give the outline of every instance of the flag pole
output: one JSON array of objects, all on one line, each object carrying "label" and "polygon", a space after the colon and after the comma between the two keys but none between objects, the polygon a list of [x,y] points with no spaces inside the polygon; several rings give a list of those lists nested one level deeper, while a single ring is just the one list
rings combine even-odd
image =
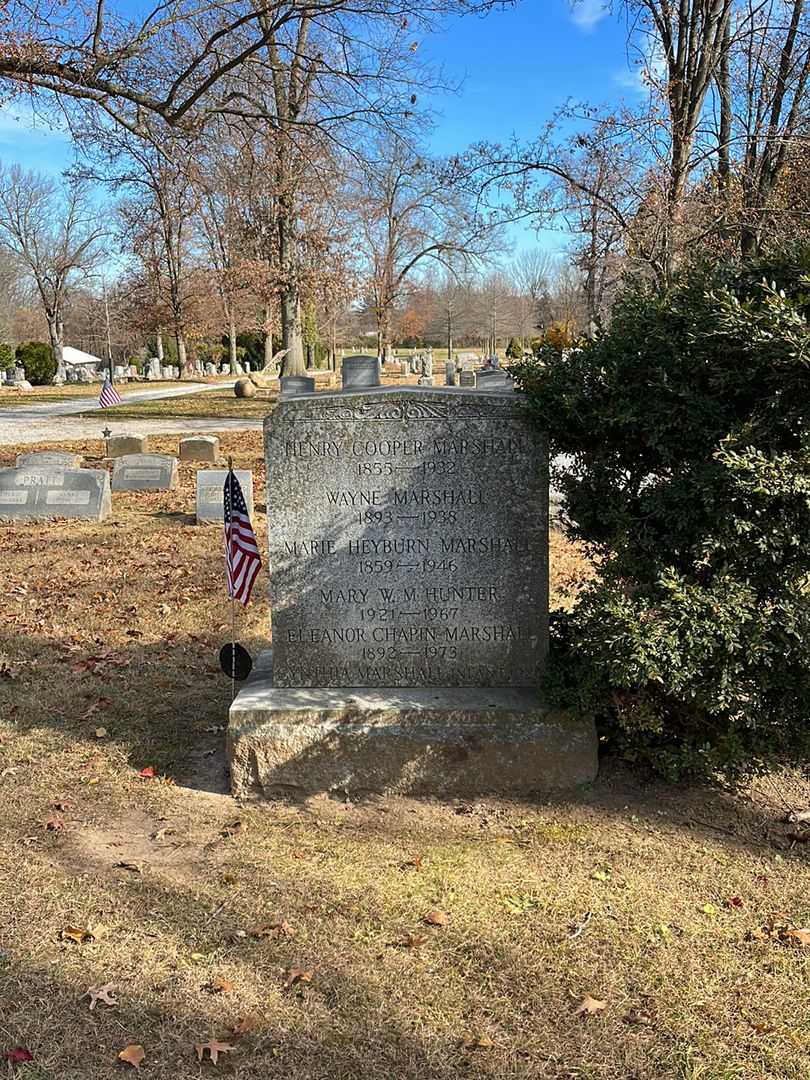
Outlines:
[{"label": "flag pole", "polygon": [[[236,639],[236,599],[232,594],[231,599],[231,643],[232,647],[231,658],[231,678],[232,700],[235,700],[236,694],[235,686],[236,678],[236,655],[235,651]],[[233,475],[233,459],[230,454],[227,459],[228,465],[228,480],[229,490],[231,494],[231,506],[233,506],[233,487],[232,483]],[[230,544],[230,537],[226,537],[226,542],[227,558],[230,558],[231,545]],[[228,528],[232,528],[231,523]]]}]

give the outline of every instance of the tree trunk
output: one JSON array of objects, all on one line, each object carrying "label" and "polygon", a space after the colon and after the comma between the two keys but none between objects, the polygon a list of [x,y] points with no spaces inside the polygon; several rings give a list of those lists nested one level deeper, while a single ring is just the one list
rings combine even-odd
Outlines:
[{"label": "tree trunk", "polygon": [[177,348],[178,366],[183,373],[185,371],[188,363],[187,356],[186,341],[182,329],[177,328],[175,334]]},{"label": "tree trunk", "polygon": [[761,244],[762,240],[760,228],[753,224],[745,223],[741,226],[740,233],[740,249],[742,258],[747,260],[757,257],[760,253]]},{"label": "tree trunk", "polygon": [[[279,259],[283,278],[285,283],[281,295],[280,311],[281,321],[282,347],[287,350],[283,363],[284,375],[305,375],[306,369],[304,355],[299,288],[297,275],[296,256],[297,239],[295,235],[295,220],[293,200],[289,193],[279,197],[278,208]],[[283,163],[279,173],[284,177]]]},{"label": "tree trunk", "polygon": [[718,187],[725,205],[728,200],[730,173],[730,147],[732,124],[732,97],[730,79],[730,55],[731,41],[730,22],[725,23],[717,80],[720,109],[718,140]]},{"label": "tree trunk", "polygon": [[237,362],[237,331],[234,317],[232,312],[229,319],[228,333],[229,355],[229,360],[232,370]]},{"label": "tree trunk", "polygon": [[57,365],[57,369],[53,380],[58,383],[64,383],[66,376],[66,371],[64,359],[64,329],[61,317],[57,314],[48,317],[48,326],[50,342]]},{"label": "tree trunk", "polygon": [[281,313],[282,347],[287,350],[283,363],[283,370],[285,375],[306,375],[299,297],[295,286],[291,286],[281,294]]}]

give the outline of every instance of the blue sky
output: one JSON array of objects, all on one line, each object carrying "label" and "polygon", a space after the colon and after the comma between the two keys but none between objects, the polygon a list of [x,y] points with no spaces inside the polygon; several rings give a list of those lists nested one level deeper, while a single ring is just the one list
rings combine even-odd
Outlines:
[{"label": "blue sky", "polygon": [[[514,7],[482,17],[454,18],[445,33],[423,43],[428,57],[442,66],[449,82],[464,81],[459,92],[433,102],[439,119],[432,141],[435,153],[450,154],[478,141],[505,141],[513,134],[528,141],[537,135],[558,107],[571,100],[601,103],[634,96],[638,91],[638,68],[630,60],[627,45],[627,27],[623,18],[610,13],[604,0],[584,0],[574,5],[567,0],[520,0]],[[510,238],[517,248],[539,245],[553,252],[564,251],[568,238],[563,234],[546,230],[537,235],[529,226],[516,226],[510,230]]]},{"label": "blue sky", "polygon": [[[450,19],[443,31],[420,42],[420,52],[432,63],[442,68],[447,83],[462,85],[457,93],[428,102],[437,112],[437,126],[432,138],[432,151],[442,155],[462,151],[473,142],[508,140],[513,133],[530,140],[560,105],[571,99],[603,102],[634,94],[635,75],[628,58],[625,23],[619,17],[609,14],[602,0],[583,0],[573,5],[567,0],[518,0],[515,6],[483,17],[469,16]],[[0,109],[0,160],[56,174],[69,165],[72,157],[69,139],[41,123],[32,127],[29,109],[22,104]],[[512,229],[511,238],[519,248],[539,243],[550,250],[563,250],[566,238],[559,233],[545,232],[538,238],[526,227]]]}]

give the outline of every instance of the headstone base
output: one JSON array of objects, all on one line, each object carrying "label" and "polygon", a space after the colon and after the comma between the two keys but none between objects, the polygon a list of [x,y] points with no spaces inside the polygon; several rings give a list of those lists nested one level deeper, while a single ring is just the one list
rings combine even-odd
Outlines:
[{"label": "headstone base", "polygon": [[260,655],[253,673],[230,707],[227,742],[233,794],[238,797],[303,797],[334,790],[351,794],[394,794],[414,796],[467,796],[489,793],[516,797],[569,790],[593,781],[597,772],[597,738],[594,723],[544,708],[533,690],[520,688],[277,688],[272,683],[272,652]]}]

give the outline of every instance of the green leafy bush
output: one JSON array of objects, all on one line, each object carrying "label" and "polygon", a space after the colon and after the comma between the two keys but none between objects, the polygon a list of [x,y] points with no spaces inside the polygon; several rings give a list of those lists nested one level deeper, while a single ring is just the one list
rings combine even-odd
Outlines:
[{"label": "green leafy bush", "polygon": [[609,330],[567,355],[550,347],[519,367],[518,377],[538,423],[549,433],[552,453],[568,455],[554,470],[556,484],[565,494],[573,533],[588,542],[599,561],[598,575],[571,614],[553,618],[550,692],[584,710],[595,710],[609,739],[627,754],[670,776],[721,773],[731,777],[763,767],[777,757],[805,758],[810,741],[810,252],[777,262],[693,271],[668,292],[633,286],[618,300]]},{"label": "green leafy bush", "polygon": [[57,363],[50,345],[42,342],[33,341],[19,344],[16,350],[16,363],[24,367],[27,380],[34,385],[45,385],[51,383],[57,371]]},{"label": "green leafy bush", "polygon": [[14,365],[15,361],[15,352],[12,346],[4,342],[0,342],[0,369],[7,369]]}]

